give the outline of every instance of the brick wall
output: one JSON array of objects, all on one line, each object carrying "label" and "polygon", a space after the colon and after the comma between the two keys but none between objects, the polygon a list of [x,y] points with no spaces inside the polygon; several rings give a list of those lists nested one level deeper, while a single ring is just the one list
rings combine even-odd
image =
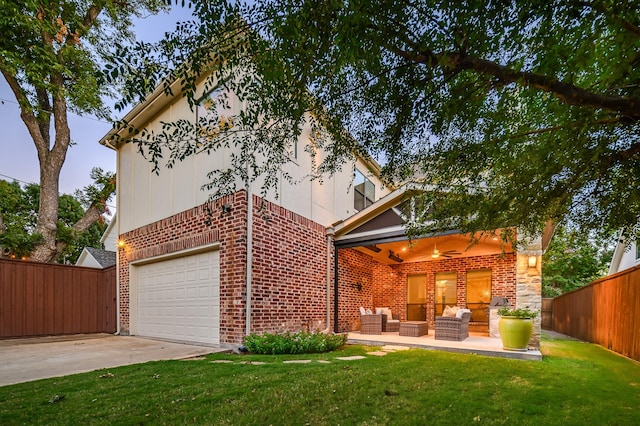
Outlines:
[{"label": "brick wall", "polygon": [[[503,256],[497,255],[445,259],[435,261],[387,265],[376,262],[370,256],[353,249],[339,249],[339,299],[341,332],[359,329],[359,321],[354,321],[354,317],[357,313],[356,303],[350,301],[352,298],[363,306],[373,309],[377,307],[389,307],[394,314],[399,314],[402,320],[406,320],[407,275],[426,274],[427,280],[427,319],[432,327],[434,326],[435,294],[435,272],[457,272],[457,297],[459,306],[466,306],[466,272],[470,270],[492,269],[492,281],[491,296],[506,296],[512,303],[516,303],[516,255],[512,253]],[[359,294],[354,295],[348,284],[358,277],[369,283]],[[355,268],[355,272],[349,271]]]},{"label": "brick wall", "polygon": [[[302,329],[324,329],[326,325],[326,232],[324,227],[254,195],[253,204],[252,332],[296,331]],[[119,252],[120,296],[120,326],[123,333],[129,333],[129,262],[195,248],[212,243],[220,243],[220,343],[240,344],[245,333],[246,295],[246,222],[247,214],[246,191],[239,191],[233,195],[199,206],[126,233],[120,236],[127,244]],[[230,204],[231,212],[222,213],[222,204]]]},{"label": "brick wall", "polygon": [[353,249],[340,249],[338,252],[339,271],[338,288],[338,331],[342,332],[360,329],[360,321],[359,306],[374,310],[374,305],[373,290],[374,286],[373,269],[377,263],[372,257]]},{"label": "brick wall", "polygon": [[[306,330],[321,330],[326,328],[327,262],[326,228],[308,219],[258,197],[254,195],[253,258],[252,301],[252,332],[274,332]],[[331,285],[330,294],[334,290]]]}]

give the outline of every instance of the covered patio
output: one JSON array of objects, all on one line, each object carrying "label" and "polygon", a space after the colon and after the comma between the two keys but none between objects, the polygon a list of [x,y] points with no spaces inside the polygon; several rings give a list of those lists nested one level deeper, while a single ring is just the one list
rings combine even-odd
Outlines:
[{"label": "covered patio", "polygon": [[391,345],[430,350],[436,350],[459,353],[475,354],[485,356],[499,357],[512,359],[531,360],[539,361],[543,359],[540,350],[531,349],[525,352],[503,350],[501,341],[499,337],[488,337],[487,333],[470,332],[469,338],[459,342],[455,341],[435,340],[433,330],[430,330],[429,334],[424,336],[416,337],[401,336],[397,333],[389,332],[384,332],[380,335],[374,335],[362,334],[358,331],[353,331],[348,333],[348,343],[375,346],[380,346]]},{"label": "covered patio", "polygon": [[[335,332],[348,332],[350,341],[376,344],[385,343],[454,351],[493,354],[505,353],[506,358],[519,358],[523,357],[503,350],[497,332],[497,315],[489,313],[489,303],[493,297],[507,298],[512,306],[527,307],[539,311],[541,307],[541,270],[542,238],[529,244],[526,250],[517,251],[511,245],[502,243],[499,229],[482,235],[475,235],[476,243],[471,245],[469,236],[454,230],[427,235],[409,240],[405,232],[405,225],[412,217],[412,194],[414,190],[403,187],[391,193],[329,230],[334,242],[334,324]],[[421,337],[408,337],[386,332],[381,335],[360,334],[360,306],[373,311],[377,308],[389,308],[395,318],[401,321],[419,321],[428,323],[429,334]],[[461,342],[436,340],[434,334],[435,318],[441,316],[446,306],[455,306],[471,309],[470,336]],[[539,354],[540,322],[538,317],[534,324],[534,332],[529,347]]]}]

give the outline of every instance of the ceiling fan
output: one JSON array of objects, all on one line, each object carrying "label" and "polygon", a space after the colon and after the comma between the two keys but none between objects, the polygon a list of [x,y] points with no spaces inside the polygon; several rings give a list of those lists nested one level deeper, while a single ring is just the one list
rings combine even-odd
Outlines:
[{"label": "ceiling fan", "polygon": [[456,255],[460,255],[461,253],[455,250],[450,250],[442,251],[442,252],[438,250],[435,243],[434,242],[434,247],[433,251],[431,255],[432,258],[435,259],[439,258],[440,256],[448,258],[454,257],[452,256]]}]

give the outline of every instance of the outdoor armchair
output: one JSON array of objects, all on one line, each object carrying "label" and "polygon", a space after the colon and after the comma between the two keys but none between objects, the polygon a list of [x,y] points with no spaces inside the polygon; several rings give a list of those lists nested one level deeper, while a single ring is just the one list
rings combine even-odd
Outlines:
[{"label": "outdoor armchair", "polygon": [[465,339],[469,336],[468,329],[471,316],[471,312],[463,312],[461,318],[441,316],[435,318],[435,340],[442,340],[461,341]]}]

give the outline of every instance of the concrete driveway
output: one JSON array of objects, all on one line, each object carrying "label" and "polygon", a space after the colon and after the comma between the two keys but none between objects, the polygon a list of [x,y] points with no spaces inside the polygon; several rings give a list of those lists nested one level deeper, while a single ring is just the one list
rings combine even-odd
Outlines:
[{"label": "concrete driveway", "polygon": [[0,340],[0,386],[103,369],[157,360],[184,359],[224,351],[229,349],[168,342],[138,337],[100,334],[96,335],[61,336],[35,338]]}]

